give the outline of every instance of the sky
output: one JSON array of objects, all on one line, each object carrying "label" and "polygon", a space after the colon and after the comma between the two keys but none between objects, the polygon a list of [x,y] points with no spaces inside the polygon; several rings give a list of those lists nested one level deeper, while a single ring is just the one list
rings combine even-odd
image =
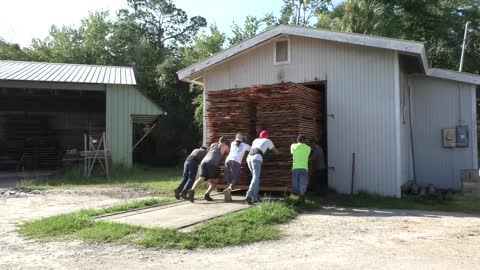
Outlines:
[{"label": "sky", "polygon": [[[89,11],[106,10],[110,11],[113,17],[118,9],[127,7],[127,0],[7,0],[1,0],[0,7],[0,37],[9,42],[17,43],[24,47],[30,46],[32,38],[45,38],[51,25],[78,25],[81,19],[88,16]],[[230,27],[234,21],[241,24],[247,15],[251,15],[260,16],[266,13],[272,12],[277,16],[282,5],[283,0],[173,0],[174,4],[185,11],[189,17],[199,15],[205,17],[209,23],[215,22],[219,28],[228,34],[230,31]],[[333,0],[334,4],[341,2],[341,0]]]}]

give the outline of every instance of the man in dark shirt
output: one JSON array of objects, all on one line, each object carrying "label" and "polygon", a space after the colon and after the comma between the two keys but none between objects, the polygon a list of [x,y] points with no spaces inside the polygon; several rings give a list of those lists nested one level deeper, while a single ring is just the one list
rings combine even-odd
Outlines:
[{"label": "man in dark shirt", "polygon": [[179,198],[187,199],[187,192],[192,186],[195,180],[196,174],[197,174],[198,166],[203,159],[207,153],[207,148],[203,146],[199,148],[194,150],[193,150],[186,160],[184,164],[183,176],[178,186],[174,191],[174,195],[177,200],[181,199]]},{"label": "man in dark shirt", "polygon": [[207,153],[203,159],[200,165],[200,176],[195,182],[191,188],[187,193],[188,200],[193,203],[194,199],[195,190],[199,185],[205,181],[208,181],[209,185],[208,189],[204,195],[203,200],[210,201],[214,200],[210,197],[209,193],[215,189],[218,181],[218,177],[220,170],[219,166],[221,161],[226,154],[228,154],[229,150],[226,139],[221,137],[217,143],[213,143],[210,147]]},{"label": "man in dark shirt", "polygon": [[314,149],[309,159],[312,161],[312,168],[313,170],[311,178],[312,188],[314,192],[323,196],[327,195],[328,187],[326,171],[326,165],[324,153],[322,147],[320,146],[320,142],[314,142]]}]

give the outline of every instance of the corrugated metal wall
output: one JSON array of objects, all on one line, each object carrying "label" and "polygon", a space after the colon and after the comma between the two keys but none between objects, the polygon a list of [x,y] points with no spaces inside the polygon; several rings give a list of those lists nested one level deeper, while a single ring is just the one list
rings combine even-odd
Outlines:
[{"label": "corrugated metal wall", "polygon": [[300,37],[291,37],[291,64],[277,66],[273,65],[273,42],[262,45],[227,62],[206,71],[205,89],[209,91],[251,86],[257,84],[270,84],[288,81],[298,83],[327,80],[327,107],[329,116],[328,123],[328,138],[329,156],[328,165],[335,168],[330,170],[329,185],[340,192],[346,193],[350,192],[352,169],[352,153],[356,152],[355,190],[365,190],[385,195],[400,196],[398,159],[397,148],[400,144],[400,136],[395,134],[400,129],[394,124],[397,116],[395,108],[399,109],[399,93],[395,93],[398,73],[398,61],[395,61],[396,55],[393,51]]},{"label": "corrugated metal wall", "polygon": [[[472,85],[446,80],[433,78],[420,75],[410,76],[413,98],[413,124],[415,155],[415,164],[417,183],[421,185],[433,184],[441,188],[460,188],[460,174],[462,169],[477,169],[476,113],[475,98],[475,89]],[[453,128],[461,122],[469,126],[469,148],[443,148],[441,130],[445,128]]]},{"label": "corrugated metal wall", "polygon": [[157,106],[140,92],[132,86],[118,85],[107,85],[106,112],[106,133],[108,149],[112,152],[112,162],[115,164],[120,164],[128,167],[132,167],[132,143],[133,129],[131,115],[159,115],[163,113]]}]

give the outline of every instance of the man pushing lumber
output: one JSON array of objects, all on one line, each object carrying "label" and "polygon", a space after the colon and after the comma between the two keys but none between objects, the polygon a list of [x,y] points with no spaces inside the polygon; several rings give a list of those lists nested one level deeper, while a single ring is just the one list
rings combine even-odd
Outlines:
[{"label": "man pushing lumber", "polygon": [[183,176],[178,186],[174,191],[174,195],[177,200],[181,199],[179,198],[187,199],[187,193],[191,188],[195,180],[199,164],[207,154],[207,148],[203,146],[193,150],[186,160],[184,164]]},{"label": "man pushing lumber", "polygon": [[193,185],[191,189],[187,193],[188,200],[193,203],[194,201],[195,190],[203,181],[208,181],[209,185],[208,189],[204,195],[203,200],[210,201],[214,200],[210,197],[209,193],[216,188],[217,182],[217,178],[219,174],[220,169],[219,168],[220,163],[224,155],[228,153],[229,149],[225,138],[221,137],[217,143],[213,143],[210,147],[208,152],[201,162],[200,167],[200,176]]},{"label": "man pushing lumber", "polygon": [[308,165],[309,157],[311,150],[310,146],[305,143],[305,136],[299,135],[297,138],[297,143],[291,145],[291,153],[293,157],[292,172],[292,193],[299,196],[300,203],[305,203],[305,193],[307,188],[308,182]]},{"label": "man pushing lumber", "polygon": [[259,138],[255,139],[252,143],[251,149],[249,154],[247,158],[247,164],[252,174],[252,177],[250,185],[246,195],[246,201],[248,204],[252,204],[258,200],[258,196],[260,185],[260,177],[263,160],[267,153],[267,151],[272,150],[273,153],[277,154],[278,150],[274,146],[273,142],[268,138],[268,131],[264,130],[260,132]]},{"label": "man pushing lumber", "polygon": [[231,197],[231,193],[235,185],[239,183],[240,177],[241,164],[244,157],[245,153],[251,150],[251,146],[246,143],[245,144],[246,138],[240,133],[236,135],[235,141],[232,142],[230,148],[230,152],[226,159],[225,163],[224,176],[224,183],[228,186],[224,191],[224,201],[228,202],[232,201]]}]

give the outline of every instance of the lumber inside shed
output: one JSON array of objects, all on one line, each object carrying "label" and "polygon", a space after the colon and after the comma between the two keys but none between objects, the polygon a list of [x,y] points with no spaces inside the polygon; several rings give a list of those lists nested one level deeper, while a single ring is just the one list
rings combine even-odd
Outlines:
[{"label": "lumber inside shed", "polygon": [[[309,144],[312,140],[325,142],[325,114],[324,105],[325,90],[324,85],[320,87],[305,86],[292,83],[281,83],[283,84],[255,86],[247,88],[208,92],[207,103],[207,116],[208,142],[212,143],[222,136],[232,141],[237,133],[241,133],[247,136],[249,145],[256,138],[261,130],[268,130],[270,138],[281,154],[276,155],[269,153],[263,162],[261,177],[261,190],[270,191],[288,191],[291,187],[291,170],[292,158],[290,152],[290,145],[296,141],[296,137],[300,134],[305,135]],[[246,188],[250,182],[251,176],[244,160],[242,164],[241,176],[239,187]],[[223,174],[219,177],[223,179]]]}]

